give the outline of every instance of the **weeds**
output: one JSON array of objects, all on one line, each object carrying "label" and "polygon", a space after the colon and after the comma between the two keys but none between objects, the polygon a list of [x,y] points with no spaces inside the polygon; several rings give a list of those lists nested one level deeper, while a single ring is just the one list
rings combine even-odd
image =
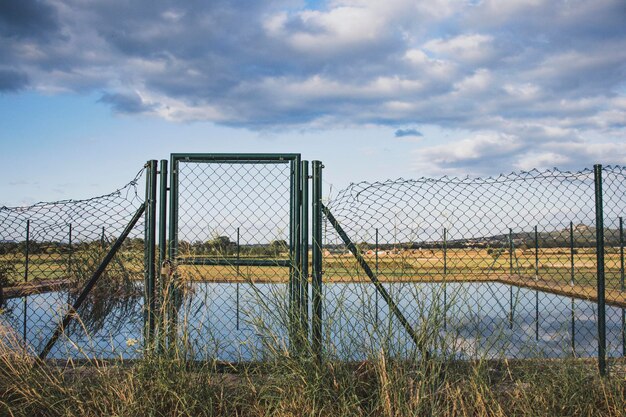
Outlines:
[{"label": "weeds", "polygon": [[593,362],[566,360],[487,361],[465,362],[443,360],[395,359],[383,351],[361,362],[325,361],[322,365],[306,356],[297,357],[278,351],[271,361],[228,366],[212,361],[194,362],[149,355],[137,362],[104,362],[93,360],[84,363],[68,362],[62,365],[39,362],[25,352],[17,351],[4,342],[0,347],[0,413],[11,416],[271,416],[456,416],[555,415],[624,416],[626,408],[626,381],[623,376],[598,377]]}]

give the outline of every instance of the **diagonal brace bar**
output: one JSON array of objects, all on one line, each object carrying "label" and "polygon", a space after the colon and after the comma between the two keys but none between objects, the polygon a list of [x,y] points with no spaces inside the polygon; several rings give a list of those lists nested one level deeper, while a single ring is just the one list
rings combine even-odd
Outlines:
[{"label": "diagonal brace bar", "polygon": [[373,283],[380,294],[396,317],[401,323],[412,339],[420,351],[424,352],[428,358],[428,352],[424,350],[423,342],[412,327],[381,283],[378,279],[356,247],[327,207],[322,203],[320,203],[323,212],[337,232],[347,247],[354,256],[361,267]]},{"label": "diagonal brace bar", "polygon": [[43,349],[39,356],[41,360],[45,359],[47,355],[70,322],[75,316],[76,312],[81,306],[96,283],[125,240],[145,211],[145,204],[142,204],[102,261],[85,286],[77,299],[66,314],[61,322],[57,326],[53,334]]}]

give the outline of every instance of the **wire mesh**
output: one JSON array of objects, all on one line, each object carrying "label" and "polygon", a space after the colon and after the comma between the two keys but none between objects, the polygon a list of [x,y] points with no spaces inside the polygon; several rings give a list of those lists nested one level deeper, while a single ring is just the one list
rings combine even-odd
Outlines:
[{"label": "wire mesh", "polygon": [[[598,347],[595,203],[593,169],[574,172],[553,170],[531,171],[486,178],[426,178],[353,184],[338,193],[327,205],[404,315],[428,346],[430,352],[464,358],[596,357]],[[332,226],[326,220],[324,224],[324,251],[325,342],[329,355],[362,358],[381,350],[405,356],[415,351],[415,345]],[[603,167],[604,191],[607,353],[610,357],[623,356],[625,347],[624,326],[623,241],[620,237],[620,222],[626,198],[625,167]]]},{"label": "wire mesh", "polygon": [[282,350],[287,347],[288,286],[290,274],[291,216],[292,167],[290,163],[255,161],[247,163],[219,162],[188,162],[180,160],[178,164],[178,212],[173,214],[177,219],[177,277],[184,296],[179,311],[179,333],[187,355],[197,358],[209,358],[230,361],[257,360],[275,349]]},{"label": "wire mesh", "polygon": [[[453,358],[595,357],[598,353],[599,326],[595,191],[593,169],[571,172],[554,169],[480,178],[426,178],[353,184],[326,203],[392,300],[389,305],[326,218],[323,225],[323,309],[324,350],[330,357],[359,360],[382,351],[401,356],[423,353],[401,323],[404,317],[427,351]],[[175,220],[175,276],[179,291],[177,343],[192,357],[231,361],[260,360],[289,347],[290,294],[294,271],[294,161],[189,161],[176,162],[175,209],[169,221]],[[143,203],[142,170],[129,184],[110,194],[88,200],[41,203],[28,207],[0,208],[0,278],[5,301],[0,319],[4,338],[14,336],[33,352],[39,352],[60,319],[134,213]],[[144,220],[139,221],[74,320],[50,354],[50,358],[135,358],[143,353]],[[607,355],[612,358],[626,355],[624,263],[624,219],[626,167],[609,166],[602,169],[603,191]]]},{"label": "wire mesh", "polygon": [[[26,207],[0,207],[0,285],[3,289],[3,302],[0,323],[4,340],[18,340],[21,347],[35,354],[39,354],[56,327],[117,238],[140,206],[144,204],[142,177],[144,173],[143,168],[128,184],[110,194],[83,200],[68,200],[37,204]],[[133,358],[140,354],[143,323],[144,225],[141,219],[95,286],[69,326],[47,356],[52,359],[119,358]]]}]

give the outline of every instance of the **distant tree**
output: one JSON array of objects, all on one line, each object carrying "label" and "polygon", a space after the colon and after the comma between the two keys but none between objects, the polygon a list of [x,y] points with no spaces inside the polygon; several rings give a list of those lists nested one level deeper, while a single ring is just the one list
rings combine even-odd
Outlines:
[{"label": "distant tree", "polygon": [[284,240],[275,240],[270,243],[270,248],[274,256],[278,256],[281,252],[284,252],[288,250],[288,245],[286,241]]},{"label": "distant tree", "polygon": [[231,250],[234,245],[237,245],[233,242],[231,242],[230,238],[226,236],[217,236],[206,242],[207,247],[209,250],[211,252],[223,255],[227,255]]}]

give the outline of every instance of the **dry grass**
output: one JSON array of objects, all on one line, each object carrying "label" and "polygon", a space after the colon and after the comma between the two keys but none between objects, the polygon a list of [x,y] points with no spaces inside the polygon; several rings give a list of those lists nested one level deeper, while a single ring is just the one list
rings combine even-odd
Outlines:
[{"label": "dry grass", "polygon": [[[425,249],[421,250],[405,250],[380,254],[376,263],[376,254],[365,252],[364,257],[371,267],[377,270],[382,281],[417,281],[442,279],[444,268],[444,260],[443,251],[438,249]],[[456,280],[472,280],[473,275],[487,277],[491,274],[510,273],[509,253],[505,251],[497,255],[485,249],[447,249],[447,275],[457,277]],[[193,280],[229,282],[241,282],[252,280],[256,282],[288,282],[288,268],[280,267],[240,267],[238,272],[236,266],[202,266],[180,265],[179,272]],[[545,248],[540,250],[539,261],[539,274],[542,279],[564,284],[569,283],[571,273],[569,248]],[[31,255],[29,262],[29,280],[66,278],[68,274],[68,255],[54,254]],[[324,268],[327,278],[334,282],[346,282],[364,278],[364,274],[351,254],[328,254],[324,255]],[[585,285],[593,285],[595,281],[595,253],[589,249],[578,249],[574,256],[575,282]],[[513,271],[514,275],[535,276],[534,249],[516,249],[513,258]],[[618,289],[620,276],[620,260],[618,252],[606,250],[605,259],[608,288]],[[125,250],[118,257],[130,273],[141,275],[143,269],[143,254]],[[1,255],[0,263],[10,261],[14,266],[13,281],[18,282],[23,279],[24,273],[23,256],[10,255]],[[75,252],[74,259],[80,259],[80,252]]]},{"label": "dry grass", "polygon": [[[189,356],[182,352],[156,357],[148,353],[137,362],[69,362],[63,365],[39,362],[21,346],[16,335],[5,331],[0,337],[0,415],[15,416],[198,416],[458,416],[626,416],[626,373],[614,371],[626,368],[620,361],[609,378],[601,378],[597,373],[595,361],[571,360],[544,360],[459,362],[446,357],[435,357],[428,361],[417,358],[400,360],[387,352],[381,351],[358,363],[326,359],[321,366],[310,351],[298,358],[281,349],[270,350],[267,362],[225,368],[214,362],[189,362],[182,359]],[[509,269],[508,256],[496,259],[485,251],[449,250],[448,275],[442,275],[443,262],[440,254],[401,253],[379,258],[378,265],[381,281],[484,280],[489,271],[493,277]],[[253,282],[288,282],[288,269],[279,267],[220,267],[180,266],[177,273],[186,281]],[[333,282],[366,282],[367,278],[350,255],[326,255],[324,264],[326,275]],[[539,268],[543,282],[567,285],[569,278],[567,256],[555,249],[545,252]],[[581,253],[574,263],[580,283],[592,285],[593,253]],[[534,279],[533,255],[520,250],[517,254],[520,270]],[[615,284],[618,274],[614,267],[617,257],[608,254],[609,278]],[[138,264],[129,268],[131,274],[141,269]],[[375,266],[375,257],[367,255],[369,264]]]},{"label": "dry grass", "polygon": [[11,416],[314,416],[544,416],[624,416],[626,408],[626,380],[622,377],[599,378],[593,364],[580,361],[462,362],[393,360],[383,352],[367,361],[356,363],[326,362],[320,367],[314,362],[281,355],[262,365],[241,366],[220,371],[215,363],[195,363],[149,357],[133,364],[92,362],[80,365],[70,362],[63,367],[40,363],[23,353],[15,353],[2,345],[0,353],[0,414]]},{"label": "dry grass", "polygon": [[[266,362],[226,366],[211,361],[195,362],[183,360],[191,356],[182,343],[159,357],[146,352],[142,360],[105,362],[94,360],[79,363],[70,361],[60,366],[55,362],[41,363],[21,346],[18,335],[6,331],[0,338],[0,415],[13,416],[258,416],[383,416],[387,417],[406,416],[626,416],[626,374],[614,372],[608,379],[598,376],[595,361],[572,360],[474,361],[455,361],[452,356],[434,356],[429,360],[420,359],[420,355],[399,357],[386,351],[373,352],[362,362],[346,362],[327,357],[321,365],[307,349],[297,357],[291,355],[268,328],[257,327],[269,344],[264,345]],[[442,324],[434,317],[420,330],[431,347],[439,342],[427,338],[438,334],[436,327]],[[274,306],[267,306],[268,311],[275,312]]]}]

